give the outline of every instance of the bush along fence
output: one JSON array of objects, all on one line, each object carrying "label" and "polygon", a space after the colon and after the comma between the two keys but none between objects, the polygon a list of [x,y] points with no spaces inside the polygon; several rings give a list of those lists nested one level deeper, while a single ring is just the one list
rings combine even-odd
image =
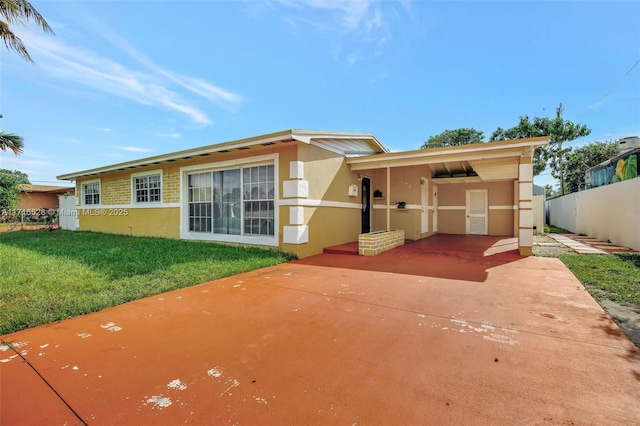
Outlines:
[{"label": "bush along fence", "polygon": [[59,211],[55,209],[40,208],[42,209],[4,209],[0,210],[0,231],[20,230],[24,229],[43,228],[53,229],[58,228],[59,218]]}]

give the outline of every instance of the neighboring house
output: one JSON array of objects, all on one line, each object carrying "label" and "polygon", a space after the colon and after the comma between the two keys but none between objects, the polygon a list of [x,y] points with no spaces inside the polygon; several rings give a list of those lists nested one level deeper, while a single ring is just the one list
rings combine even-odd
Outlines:
[{"label": "neighboring house", "polygon": [[68,194],[73,195],[76,188],[64,186],[52,186],[25,184],[19,184],[20,192],[20,199],[17,206],[18,209],[29,210],[41,210],[46,209],[51,210],[55,210],[59,208],[59,201],[58,197],[61,195]]},{"label": "neighboring house", "polygon": [[517,236],[521,254],[531,254],[533,239],[532,190],[532,154],[535,147],[548,143],[548,138],[523,139],[453,147],[390,153],[373,134],[289,130],[250,138],[192,149],[61,175],[58,179],[76,181],[79,229],[124,234],[248,244],[276,247],[302,258],[322,252],[323,248],[357,240],[360,233],[403,228],[406,239],[417,240],[437,233]]}]

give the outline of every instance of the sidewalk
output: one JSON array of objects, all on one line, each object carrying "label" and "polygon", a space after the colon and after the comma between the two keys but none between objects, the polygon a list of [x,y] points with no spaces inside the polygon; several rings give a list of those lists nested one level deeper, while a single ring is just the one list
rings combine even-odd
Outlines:
[{"label": "sidewalk", "polygon": [[594,238],[573,234],[555,234],[551,233],[546,235],[558,242],[572,249],[579,254],[600,254],[623,253],[638,253],[637,251],[629,248],[618,246],[608,242],[604,242]]}]

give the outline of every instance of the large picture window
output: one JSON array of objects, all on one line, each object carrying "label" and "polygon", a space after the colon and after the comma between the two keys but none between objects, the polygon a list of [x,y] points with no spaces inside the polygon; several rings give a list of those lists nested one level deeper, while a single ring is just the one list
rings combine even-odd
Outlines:
[{"label": "large picture window", "polygon": [[100,205],[100,182],[89,182],[91,183],[86,183],[82,185],[82,190],[83,200],[85,205]]},{"label": "large picture window", "polygon": [[275,192],[274,165],[261,165],[257,166],[188,174],[188,226],[190,232],[198,232],[229,235],[264,236],[274,236],[275,230],[274,197]]}]

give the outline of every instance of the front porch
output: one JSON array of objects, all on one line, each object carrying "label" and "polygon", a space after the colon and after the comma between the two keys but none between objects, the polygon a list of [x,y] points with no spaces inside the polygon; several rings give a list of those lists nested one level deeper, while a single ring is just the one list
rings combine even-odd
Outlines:
[{"label": "front porch", "polygon": [[[393,251],[406,251],[414,254],[425,253],[448,253],[454,255],[456,254],[474,257],[487,257],[500,254],[518,255],[518,238],[512,237],[467,235],[439,234],[435,234],[429,237],[414,241],[406,241],[404,246],[393,249]],[[326,254],[349,255],[358,255],[358,241],[353,241],[348,243],[327,247],[322,252]]]}]

